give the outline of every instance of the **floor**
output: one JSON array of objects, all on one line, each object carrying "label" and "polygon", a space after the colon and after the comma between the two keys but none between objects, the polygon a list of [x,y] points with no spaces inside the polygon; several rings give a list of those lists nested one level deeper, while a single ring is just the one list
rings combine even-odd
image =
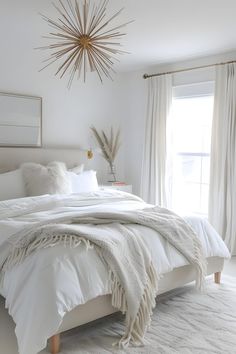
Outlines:
[{"label": "floor", "polygon": [[[17,347],[16,338],[14,332],[14,324],[4,307],[4,302],[3,298],[0,297],[0,354],[17,354]],[[236,257],[233,257],[231,260],[226,262],[224,270],[224,274],[236,277]]]}]

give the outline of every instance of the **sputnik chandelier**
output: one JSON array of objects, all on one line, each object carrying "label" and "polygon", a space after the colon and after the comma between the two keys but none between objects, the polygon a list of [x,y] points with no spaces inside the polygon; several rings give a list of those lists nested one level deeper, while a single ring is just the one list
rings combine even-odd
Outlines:
[{"label": "sputnik chandelier", "polygon": [[103,0],[97,5],[95,0],[92,2],[86,0],[59,0],[59,6],[53,4],[59,14],[59,17],[56,21],[42,15],[43,19],[56,31],[45,37],[43,37],[54,41],[54,43],[38,49],[46,49],[51,50],[50,57],[46,59],[47,65],[43,67],[40,71],[44,69],[55,62],[59,61],[60,63],[55,75],[59,75],[61,79],[67,73],[69,73],[68,87],[70,87],[75,76],[79,79],[82,75],[86,81],[86,73],[95,71],[102,82],[104,76],[112,79],[111,72],[115,73],[113,66],[115,61],[119,61],[116,56],[127,52],[118,49],[121,45],[118,41],[127,33],[121,33],[120,29],[124,27],[133,21],[111,27],[110,25],[120,14],[123,10],[123,8],[107,19],[107,6],[110,0]]}]

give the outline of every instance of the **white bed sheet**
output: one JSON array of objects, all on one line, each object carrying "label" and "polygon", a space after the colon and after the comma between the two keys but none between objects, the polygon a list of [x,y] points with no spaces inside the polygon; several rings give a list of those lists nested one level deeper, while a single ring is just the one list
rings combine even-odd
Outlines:
[{"label": "white bed sheet", "polygon": [[[6,272],[0,292],[6,299],[6,305],[16,324],[16,332],[20,354],[35,354],[45,347],[48,338],[55,334],[59,327],[65,313],[95,297],[109,293],[108,284],[108,269],[94,249],[86,250],[85,245],[81,245],[75,249],[62,246],[51,247],[36,252],[30,256],[21,264]],[[141,209],[148,206],[143,201],[124,192],[109,190],[105,190],[83,195],[84,201],[81,207],[81,196],[47,196],[31,198],[25,198],[18,201],[0,203],[0,247],[4,255],[4,240],[11,234],[22,228],[26,224],[30,225],[46,218],[65,213],[69,214],[86,210],[130,210]],[[153,230],[139,225],[134,225],[135,229],[140,231],[152,255],[154,264],[159,273],[163,274],[188,263],[185,257],[164,240],[162,236]],[[207,221],[196,217],[184,217],[197,232],[202,242],[204,251],[206,257],[215,256],[229,258],[229,251],[220,237]],[[95,196],[107,200],[101,204],[95,203],[89,198]],[[76,203],[80,198],[80,204]]]}]

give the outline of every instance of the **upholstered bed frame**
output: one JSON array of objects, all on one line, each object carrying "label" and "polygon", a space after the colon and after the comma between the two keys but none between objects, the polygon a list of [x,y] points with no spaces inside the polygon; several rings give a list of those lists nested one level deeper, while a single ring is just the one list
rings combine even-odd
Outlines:
[{"label": "upholstered bed frame", "polygon": [[[41,148],[8,148],[0,147],[0,174],[17,168],[23,163],[28,162],[34,162],[39,163],[46,164],[52,161],[61,161],[67,164],[68,168],[79,164],[88,162],[86,154],[86,150],[82,150],[81,148],[57,148],[53,147]],[[96,169],[97,167],[96,165],[97,161],[93,159],[93,168]]]},{"label": "upholstered bed frame", "polygon": [[[111,314],[118,311],[111,305],[111,295],[106,295],[104,296],[100,296],[87,302],[87,303],[80,305],[65,315],[62,323],[58,331],[54,336],[50,338],[50,348],[51,354],[57,354],[60,350],[60,333],[87,323]],[[195,271],[193,265],[188,265],[177,268],[170,272],[163,275],[159,282],[159,289],[158,294],[162,294],[191,282],[195,280]],[[214,281],[219,284],[224,264],[224,258],[212,257],[208,259],[207,275],[214,274]]]},{"label": "upholstered bed frame", "polygon": [[[86,156],[86,152],[80,149],[67,148],[0,148],[0,173],[8,171],[19,167],[21,163],[28,162],[36,162],[45,164],[51,161],[64,161],[69,167],[87,162]],[[60,350],[60,333],[111,314],[118,311],[112,307],[110,295],[96,297],[85,304],[77,306],[74,310],[66,314],[58,331],[50,340],[50,349],[52,354],[57,354]],[[195,271],[192,265],[177,268],[170,272],[163,275],[159,282],[159,289],[158,293],[161,294],[186,284],[194,280],[195,278]],[[215,280],[216,283],[220,283],[220,278],[224,263],[224,258],[212,257],[208,259],[208,264],[207,275],[214,274]],[[92,168],[96,168],[96,162],[93,162]]]}]

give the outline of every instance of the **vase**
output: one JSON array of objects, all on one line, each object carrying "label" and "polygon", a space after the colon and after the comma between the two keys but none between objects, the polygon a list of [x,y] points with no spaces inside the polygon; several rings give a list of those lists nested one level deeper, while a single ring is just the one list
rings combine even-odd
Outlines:
[{"label": "vase", "polygon": [[109,163],[109,169],[110,167],[108,174],[108,182],[111,183],[116,182],[116,177],[115,166],[112,162],[110,165]]}]

